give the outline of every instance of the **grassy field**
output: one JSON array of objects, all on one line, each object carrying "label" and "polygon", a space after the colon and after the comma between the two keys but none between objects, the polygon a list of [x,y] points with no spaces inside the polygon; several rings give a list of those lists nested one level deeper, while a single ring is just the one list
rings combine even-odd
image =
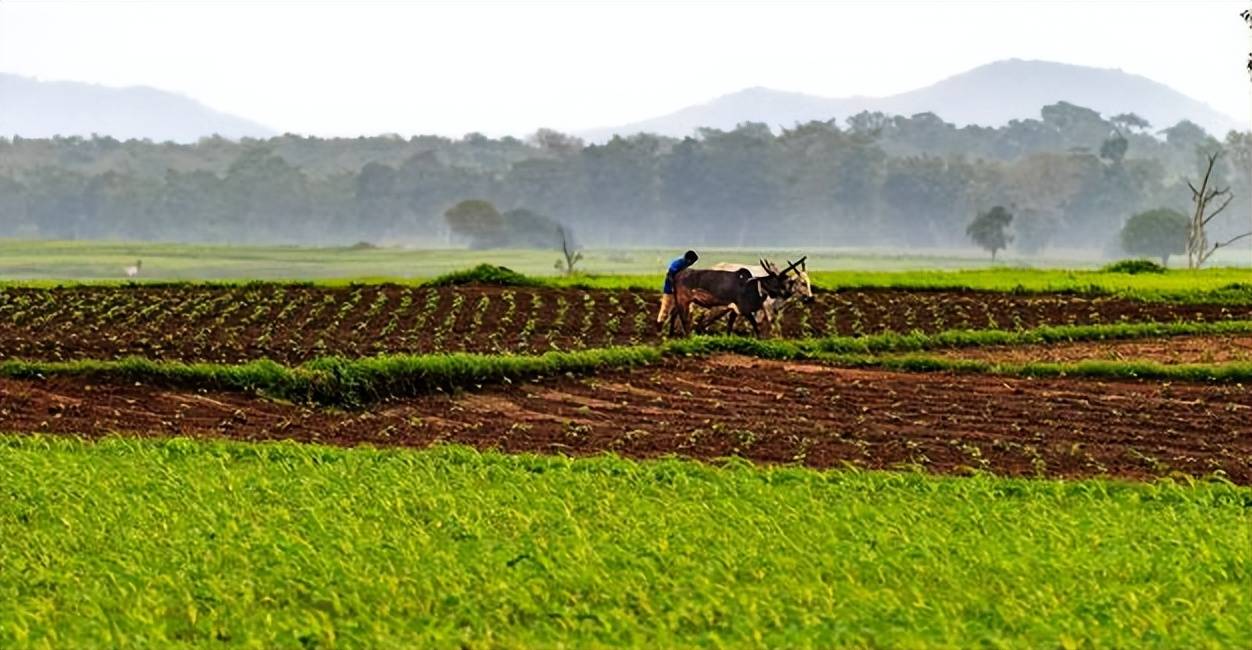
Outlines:
[{"label": "grassy field", "polygon": [[[143,259],[142,281],[198,281],[310,280],[333,285],[360,282],[420,283],[440,275],[485,263],[505,266],[556,286],[655,289],[661,285],[663,267],[678,252],[667,250],[590,250],[578,277],[554,276],[554,254],[536,251],[488,251],[204,246],[172,244],[85,242],[37,242],[0,240],[0,283],[46,286],[67,282],[122,282],[125,267]],[[992,265],[984,257],[873,254],[831,250],[806,251],[813,283],[825,289],[850,288],[970,289],[996,291],[1101,291],[1146,298],[1185,299],[1224,290],[1236,301],[1252,297],[1252,267],[1224,267],[1198,271],[1173,270],[1168,273],[1132,275],[1100,272],[1093,264],[1077,264],[1071,260],[1040,260]],[[753,251],[705,250],[704,262],[726,261],[753,262],[759,254],[793,260],[802,253],[794,250]]]},{"label": "grassy field", "polygon": [[[555,276],[554,263],[559,256],[556,251],[498,250],[493,251],[326,248],[284,246],[200,245],[132,242],[0,240],[0,279],[124,279],[124,268],[142,259],[144,277],[169,280],[240,279],[427,278],[482,263],[505,266],[529,275]],[[899,270],[976,268],[992,266],[988,259],[971,251],[960,254],[905,254],[823,249],[810,251],[764,249],[760,250],[701,250],[703,259],[710,264],[720,261],[755,262],[759,254],[781,259],[807,254],[811,268],[828,270],[845,269]],[[677,249],[586,250],[580,270],[594,275],[651,275],[661,273],[670,260],[683,252]],[[1041,259],[1030,262],[1031,266],[1074,266],[1073,260]]]},{"label": "grassy field", "polygon": [[263,647],[537,647],[627,644],[652,647],[970,647],[1247,647],[1252,641],[1252,519],[1252,490],[1221,484],[1174,485],[938,478],[916,474],[841,472],[709,466],[686,462],[510,457],[452,448],[412,451],[115,439],[94,443],[36,437],[0,438],[0,647],[187,646],[205,644]]}]

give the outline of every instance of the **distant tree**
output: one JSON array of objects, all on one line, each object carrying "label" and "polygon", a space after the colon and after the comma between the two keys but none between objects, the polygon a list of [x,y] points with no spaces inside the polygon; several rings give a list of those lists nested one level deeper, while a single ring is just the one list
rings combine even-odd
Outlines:
[{"label": "distant tree", "polygon": [[847,118],[847,124],[850,131],[859,135],[879,135],[884,128],[891,124],[891,118],[887,115],[881,112],[863,111]]},{"label": "distant tree", "polygon": [[445,218],[450,229],[454,235],[467,239],[471,249],[483,249],[501,246],[505,238],[505,221],[491,202],[479,199],[463,200],[445,212]]},{"label": "distant tree", "polygon": [[507,211],[501,215],[504,222],[505,233],[503,237],[507,246],[522,248],[552,249],[559,248],[561,244],[561,225],[550,218],[524,208]]},{"label": "distant tree", "polygon": [[978,214],[974,220],[969,224],[966,230],[967,236],[980,247],[990,252],[993,260],[995,260],[997,252],[1006,248],[1013,239],[1012,235],[1008,233],[1008,229],[1012,222],[1013,218],[1012,214],[1002,206],[995,206],[986,212]]},{"label": "distant tree", "polygon": [[1109,121],[1116,126],[1127,131],[1142,131],[1151,128],[1151,123],[1145,119],[1132,112],[1130,113],[1124,113],[1113,116]]},{"label": "distant tree", "polygon": [[1121,248],[1126,252],[1135,255],[1147,255],[1160,258],[1162,266],[1167,266],[1170,254],[1182,254],[1186,252],[1188,219],[1183,213],[1169,209],[1156,209],[1139,213],[1131,217],[1123,227],[1120,233]]},{"label": "distant tree", "polygon": [[1183,119],[1173,126],[1159,131],[1166,136],[1166,142],[1171,146],[1189,152],[1193,151],[1198,147],[1204,146],[1212,142],[1212,137],[1201,127],[1193,122]]},{"label": "distant tree", "polygon": [[581,251],[577,250],[572,240],[573,238],[567,234],[567,228],[563,226],[558,226],[558,230],[563,258],[556,261],[555,267],[566,275],[574,275],[576,264],[582,260],[583,256]]},{"label": "distant tree", "polygon": [[1126,138],[1120,132],[1116,132],[1102,142],[1099,154],[1101,158],[1115,164],[1120,163],[1124,157],[1128,149],[1129,144]]},{"label": "distant tree", "polygon": [[585,144],[580,138],[547,128],[540,128],[527,139],[531,144],[541,149],[562,155],[579,153],[583,148]]}]

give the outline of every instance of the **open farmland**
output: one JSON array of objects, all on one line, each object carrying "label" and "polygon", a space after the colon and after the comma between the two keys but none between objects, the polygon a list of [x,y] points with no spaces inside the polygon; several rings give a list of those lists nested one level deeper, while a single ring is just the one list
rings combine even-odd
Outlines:
[{"label": "open farmland", "polygon": [[341,411],[277,402],[226,391],[193,391],[101,383],[79,378],[57,378],[40,381],[0,380],[0,409],[8,430],[103,436],[116,432],[153,436],[221,437],[248,440],[288,439],[332,444],[424,446],[448,442],[504,451],[583,455],[610,452],[643,459],[674,454],[703,460],[737,455],[757,462],[829,468],[850,465],[874,469],[913,468],[942,473],[984,471],[1013,476],[1134,478],[1221,475],[1234,482],[1252,486],[1252,396],[1242,386],[1170,385],[1141,381],[1005,378],[973,374],[922,375],[724,356],[677,360],[633,370],[604,371],[585,378],[562,377],[453,394],[441,393],[387,401],[363,410]]},{"label": "open farmland", "polygon": [[1246,645],[1252,558],[1252,395],[1252,303],[1204,293],[1176,301],[1097,293],[1044,293],[874,287],[820,292],[811,308],[788,313],[783,339],[663,339],[652,330],[655,292],[584,287],[259,284],[0,287],[0,486],[0,532],[15,543],[1,546],[0,646],[26,647],[157,642],[168,645],[529,647],[554,645],[739,646],[1079,646],[1079,639],[1117,646]]},{"label": "open farmland", "polygon": [[[105,359],[135,356],[157,359],[235,363],[265,358],[284,363],[298,363],[326,355],[353,357],[384,353],[425,354],[449,352],[532,353],[654,343],[661,339],[653,327],[658,293],[645,291],[514,287],[417,287],[387,284],[334,287],[282,284],[230,286],[178,284],[49,288],[10,287],[0,291],[0,358],[38,360]],[[1215,321],[1252,318],[1252,305],[1145,301],[1109,295],[860,289],[819,293],[810,308],[793,310],[784,321],[783,334],[788,338],[979,329],[1021,330],[1042,326],[1134,322]]]}]

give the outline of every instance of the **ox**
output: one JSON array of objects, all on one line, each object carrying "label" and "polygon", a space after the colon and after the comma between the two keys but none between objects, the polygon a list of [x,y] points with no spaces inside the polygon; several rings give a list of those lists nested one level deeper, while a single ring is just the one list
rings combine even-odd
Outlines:
[{"label": "ox", "polygon": [[[766,299],[784,299],[789,295],[782,276],[769,270],[764,277],[756,278],[746,268],[735,271],[695,269],[688,268],[675,276],[675,308],[671,316],[671,335],[675,318],[682,321],[684,336],[692,333],[691,306],[695,305],[707,309],[725,307],[729,309],[731,328],[737,315],[741,315],[750,322],[756,335],[761,336],[756,314],[763,309]],[[762,266],[768,269],[775,268],[762,260]]]},{"label": "ox", "polygon": [[[781,333],[781,315],[790,305],[798,303],[810,304],[814,299],[806,266],[807,255],[793,263],[789,261],[785,271],[779,272],[776,266],[766,260],[761,260],[761,265],[753,266],[731,263],[720,263],[713,266],[715,270],[734,271],[747,270],[753,277],[764,278],[772,274],[782,276],[784,283],[784,298],[767,297],[763,306],[767,329],[772,331],[776,326]],[[711,310],[701,319],[699,327],[702,331],[710,325],[729,313],[732,315],[727,331],[733,333],[734,321],[730,306]]]}]

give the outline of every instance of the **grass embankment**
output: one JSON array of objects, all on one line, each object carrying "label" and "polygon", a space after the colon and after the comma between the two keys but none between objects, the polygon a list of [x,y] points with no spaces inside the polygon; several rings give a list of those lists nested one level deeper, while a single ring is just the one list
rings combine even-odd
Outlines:
[{"label": "grass embankment", "polygon": [[1131,485],[1098,481],[1062,482],[975,477],[954,479],[919,474],[711,466],[691,462],[515,457],[447,447],[424,451],[326,448],[308,445],[109,439],[95,443],[26,436],[0,439],[0,646],[8,648],[125,646],[384,647],[532,647],[620,645],[643,647],[1244,647],[1252,645],[1252,526],[1252,490],[1218,483]]},{"label": "grass embankment", "polygon": [[770,359],[810,359],[841,365],[915,371],[979,372],[1025,376],[1076,376],[1234,382],[1252,381],[1252,364],[1243,362],[1169,365],[1147,362],[1095,361],[1091,362],[1007,364],[926,356],[925,351],[941,348],[1143,338],[1164,336],[1242,334],[1252,333],[1252,321],[1225,321],[1213,323],[1154,323],[1048,327],[1018,332],[991,330],[962,330],[935,334],[883,335],[795,340],[762,340],[740,337],[701,337],[673,340],[657,346],[639,346],[527,355],[440,354],[432,355],[387,355],[357,359],[323,358],[293,368],[265,360],[241,364],[189,363],[132,358],[115,361],[0,361],[0,376],[18,378],[76,376],[107,381],[123,381],[192,389],[202,388],[257,392],[281,399],[352,407],[384,398],[410,396],[437,390],[451,391],[567,373],[589,373],[655,363],[667,356],[695,356],[719,353],[733,353]]}]

